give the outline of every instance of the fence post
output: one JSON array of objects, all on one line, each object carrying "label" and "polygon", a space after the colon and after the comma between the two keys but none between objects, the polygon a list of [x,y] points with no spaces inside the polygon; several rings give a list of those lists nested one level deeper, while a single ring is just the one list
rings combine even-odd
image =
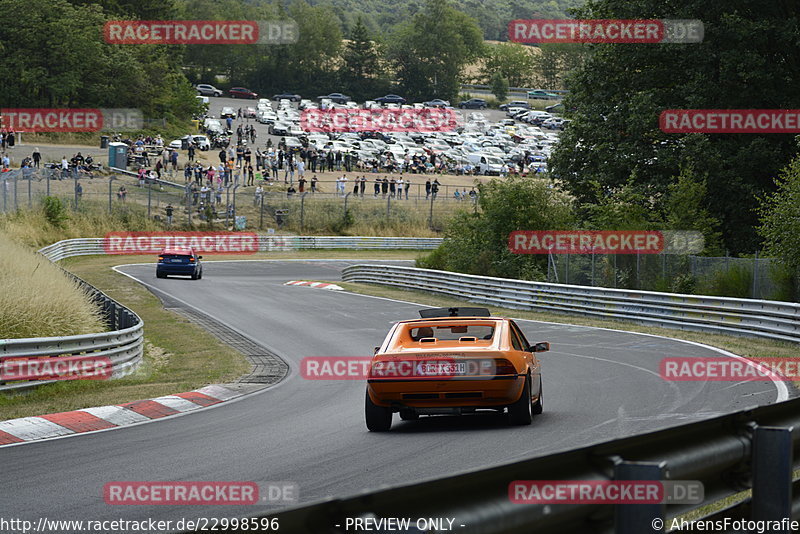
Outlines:
[{"label": "fence post", "polygon": [[51,174],[46,168],[42,170],[44,170],[47,182],[46,183],[46,196],[50,197],[50,186]]},{"label": "fence post", "polygon": [[433,205],[434,207],[433,200],[434,198],[432,194],[430,196],[429,221],[429,227],[432,231],[433,229]]},{"label": "fence post", "polygon": [[301,196],[300,201],[301,206],[300,207],[300,230],[302,231],[304,228],[304,204],[305,198],[308,194],[308,192],[304,192]]},{"label": "fence post", "polygon": [[192,195],[190,191],[185,194],[185,199],[187,219],[187,226],[192,227],[191,207],[192,199]]},{"label": "fence post", "polygon": [[236,192],[239,186],[240,186],[237,182],[233,187],[233,217],[233,221],[234,227],[235,229],[236,221]]},{"label": "fence post", "polygon": [[14,172],[14,208],[16,212],[19,208],[18,207],[18,179],[17,174],[18,173]]},{"label": "fence post", "polygon": [[593,250],[592,249],[591,258],[591,286],[594,287],[595,285],[595,255]]},{"label": "fence post", "polygon": [[347,211],[348,197],[350,196],[351,192],[349,192],[345,194],[344,199],[344,207],[343,218],[346,219],[347,215]]},{"label": "fence post", "polygon": [[392,199],[391,194],[387,196],[387,206],[386,213],[387,223],[390,218],[390,213],[391,197]]},{"label": "fence post", "polygon": [[754,257],[753,275],[753,279],[752,298],[758,298],[758,251],[756,251]]},{"label": "fence post", "polygon": [[33,208],[32,207],[32,174],[28,174],[28,193],[29,209]]},{"label": "fence post", "polygon": [[7,199],[8,179],[4,175],[3,180],[3,213],[7,213]]},{"label": "fence post", "polygon": [[264,191],[261,196],[260,199],[260,215],[259,226],[259,230],[263,230],[263,226],[264,206],[264,198],[266,194],[266,191]]},{"label": "fence post", "polygon": [[569,284],[569,270],[570,258],[571,254],[567,253],[566,255],[565,262],[565,284]]},{"label": "fence post", "polygon": [[149,181],[147,185],[148,187],[148,195],[147,214],[149,220],[151,217],[151,208],[152,186],[152,181]]},{"label": "fence post", "polygon": [[74,198],[75,210],[78,210],[78,201],[79,203],[78,194],[78,176],[77,169],[73,172],[74,184]]},{"label": "fence post", "polygon": [[108,199],[108,209],[109,215],[111,215],[113,207],[112,202],[112,184],[116,177],[117,176],[113,175],[109,178]]}]

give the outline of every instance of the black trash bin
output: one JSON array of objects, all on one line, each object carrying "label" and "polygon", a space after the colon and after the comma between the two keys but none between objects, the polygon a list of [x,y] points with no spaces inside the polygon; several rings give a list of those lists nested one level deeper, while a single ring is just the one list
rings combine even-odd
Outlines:
[{"label": "black trash bin", "polygon": [[182,138],[181,141],[181,149],[184,150],[188,150],[189,146],[189,142],[188,138]]},{"label": "black trash bin", "polygon": [[104,135],[100,137],[100,148],[103,149],[108,148],[109,144],[109,136]]}]

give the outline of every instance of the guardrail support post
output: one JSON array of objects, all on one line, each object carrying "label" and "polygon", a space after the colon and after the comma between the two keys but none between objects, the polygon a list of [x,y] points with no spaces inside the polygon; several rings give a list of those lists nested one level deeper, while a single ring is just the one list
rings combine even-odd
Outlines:
[{"label": "guardrail support post", "polygon": [[[780,521],[792,518],[792,470],[793,454],[791,428],[759,426],[755,428],[751,462],[753,475],[752,502],[752,521]],[[787,528],[773,531],[788,534],[791,530]]]},{"label": "guardrail support post", "polygon": [[[639,503],[635,504],[615,504],[615,534],[641,534],[647,532],[665,532],[664,525],[664,519],[666,511],[665,503],[648,504]],[[655,463],[649,462],[620,461],[614,465],[614,480],[628,480],[659,481],[663,480],[664,462]],[[660,528],[655,528],[660,521]]]}]

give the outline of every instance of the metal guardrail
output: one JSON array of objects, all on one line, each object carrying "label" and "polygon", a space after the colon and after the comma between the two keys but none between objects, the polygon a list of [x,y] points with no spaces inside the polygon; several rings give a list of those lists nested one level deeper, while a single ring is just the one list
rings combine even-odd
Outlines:
[{"label": "metal guardrail", "polygon": [[[64,271],[83,289],[90,295],[94,304],[102,310],[104,322],[109,330],[105,332],[70,336],[15,339],[0,340],[0,361],[36,358],[53,358],[71,356],[89,356],[93,358],[108,358],[111,363],[111,378],[120,378],[134,371],[141,362],[143,354],[143,321],[134,312],[115,301],[96,288],[71,273]],[[53,262],[70,256],[80,254],[79,249],[73,249],[70,244],[60,242],[38,251]],[[36,380],[32,381],[18,381],[0,382],[0,391],[27,389],[41,385],[55,382],[55,380]]]},{"label": "metal guardrail", "polygon": [[[290,236],[259,234],[259,251],[279,251],[313,249],[343,249],[362,250],[385,249],[400,249],[425,250],[434,249],[441,244],[441,238],[376,237],[322,236]],[[53,261],[58,261],[73,256],[106,254],[103,245],[103,238],[80,238],[61,241],[40,250],[43,254]]]},{"label": "metal guardrail", "polygon": [[431,292],[465,299],[470,301],[515,309],[549,311],[623,320],[659,327],[742,336],[750,336],[800,343],[800,304],[761,300],[676,294],[521,281],[407,267],[382,265],[355,265],[344,269],[342,277],[344,281],[373,283]]},{"label": "metal guardrail", "polygon": [[[675,517],[752,488],[752,497],[744,496],[719,511],[707,512],[694,520],[729,520],[777,521],[800,516],[800,481],[792,483],[792,470],[800,467],[800,398],[782,403],[739,412],[708,420],[487,469],[416,484],[367,492],[351,498],[331,499],[302,507],[271,514],[287,532],[353,532],[344,528],[348,518],[413,518],[443,518],[454,519],[453,530],[467,534],[511,534],[523,532],[550,533],[640,534],[670,531]],[[703,502],[698,504],[518,504],[509,500],[509,485],[516,480],[689,480],[702,482],[704,487]],[[758,532],[754,526],[734,530],[730,526],[696,529],[684,526],[679,531]],[[760,532],[791,532],[785,528],[771,528]]]}]

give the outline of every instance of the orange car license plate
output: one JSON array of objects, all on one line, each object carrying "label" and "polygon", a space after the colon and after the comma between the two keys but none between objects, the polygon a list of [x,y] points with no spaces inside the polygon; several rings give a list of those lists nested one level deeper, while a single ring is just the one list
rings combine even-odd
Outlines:
[{"label": "orange car license plate", "polygon": [[466,374],[466,362],[422,362],[417,366],[418,373],[423,376],[445,376],[462,375]]}]

